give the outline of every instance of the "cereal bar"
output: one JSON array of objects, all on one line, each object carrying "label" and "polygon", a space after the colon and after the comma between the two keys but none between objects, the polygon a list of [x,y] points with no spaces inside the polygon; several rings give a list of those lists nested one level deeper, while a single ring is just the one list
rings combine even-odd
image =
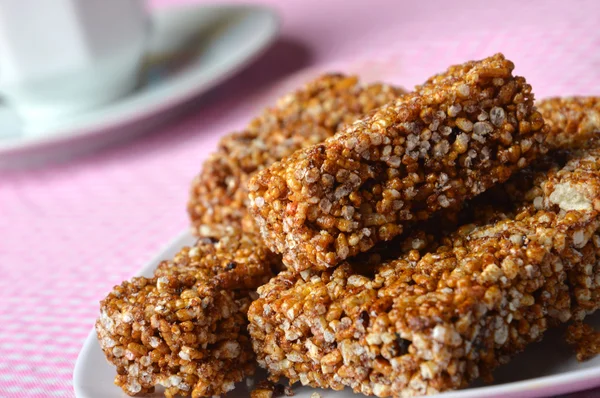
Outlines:
[{"label": "cereal bar", "polygon": [[548,148],[550,149],[566,145],[573,146],[573,144],[583,145],[596,133],[600,133],[600,97],[556,97],[542,100],[537,103],[537,107],[549,128],[550,133],[546,143]]},{"label": "cereal bar", "polygon": [[219,240],[208,238],[200,239],[194,247],[182,249],[172,260],[161,263],[152,278],[138,277],[117,286],[101,303],[101,314],[96,324],[98,339],[107,359],[118,368],[115,384],[131,395],[153,391],[156,385],[164,385],[167,398],[179,395],[198,397],[220,395],[232,389],[236,383],[255,371],[255,361],[247,331],[247,310],[256,288],[266,282],[272,274],[271,269],[279,260],[260,243],[258,235],[235,233]]},{"label": "cereal bar", "polygon": [[[528,199],[515,213],[485,225],[466,225],[444,239],[435,251],[410,250],[394,260],[369,265],[358,257],[335,268],[323,271],[307,270],[300,273],[284,271],[258,290],[260,297],[252,304],[248,313],[252,340],[260,364],[268,370],[273,381],[283,376],[301,384],[338,390],[348,386],[358,393],[382,397],[423,395],[464,387],[478,377],[490,377],[490,372],[532,342],[539,340],[549,326],[589,313],[598,307],[600,247],[600,148],[574,154],[564,168],[551,171],[544,179],[534,178],[534,185],[523,197]],[[573,280],[582,271],[587,277]]]},{"label": "cereal bar", "polygon": [[251,209],[266,243],[273,250],[283,254],[283,261],[288,268],[298,271],[310,268],[322,270],[336,265],[345,259],[370,249],[379,241],[387,241],[401,234],[406,224],[429,218],[436,211],[456,205],[483,192],[494,184],[504,182],[514,172],[524,167],[546,150],[543,143],[547,129],[541,115],[535,109],[530,85],[521,77],[513,76],[514,65],[500,53],[484,60],[453,66],[444,73],[431,78],[413,93],[405,95],[341,130],[323,143],[299,151],[253,176],[249,184]]},{"label": "cereal bar", "polygon": [[569,345],[573,346],[576,352],[576,359],[581,362],[591,359],[600,353],[600,332],[596,331],[592,326],[584,323],[577,322],[567,327],[566,340]]},{"label": "cereal bar", "polygon": [[349,122],[402,94],[402,89],[380,84],[360,86],[356,77],[328,74],[308,83],[304,88],[281,99],[275,108],[267,110],[250,124],[246,131],[226,137],[222,140],[218,151],[207,161],[201,174],[195,179],[188,208],[197,234],[203,236],[195,247],[183,249],[172,261],[162,262],[152,278],[135,278],[116,287],[101,304],[101,315],[96,325],[99,341],[109,361],[116,365],[118,374],[114,382],[129,394],[149,392],[158,384],[163,385],[168,396],[177,395],[208,396],[221,394],[233,388],[235,382],[254,371],[254,358],[247,333],[246,311],[256,288],[267,281],[280,266],[280,258],[267,250],[260,238],[253,230],[253,222],[246,217],[246,181],[251,174],[300,148],[319,142],[332,135],[340,124]]},{"label": "cereal bar", "polygon": [[223,236],[229,226],[243,224],[246,229],[252,230],[254,225],[245,218],[247,203],[247,182],[251,175],[301,148],[316,144],[333,135],[340,125],[351,122],[376,108],[400,96],[405,90],[382,84],[361,85],[357,77],[338,74],[326,74],[308,83],[300,89],[281,98],[274,107],[266,110],[249,124],[246,130],[226,136],[221,141],[216,152],[209,157],[199,175],[193,180],[188,208],[194,231],[201,236]]}]

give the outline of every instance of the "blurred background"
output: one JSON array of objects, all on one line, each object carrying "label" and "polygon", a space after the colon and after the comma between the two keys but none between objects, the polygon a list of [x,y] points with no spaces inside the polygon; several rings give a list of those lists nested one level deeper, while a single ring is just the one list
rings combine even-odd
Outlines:
[{"label": "blurred background", "polygon": [[[71,156],[70,151],[79,142],[89,140],[78,118],[69,129],[62,125],[56,129],[80,134],[77,142],[62,138],[36,147],[48,133],[8,133],[0,134],[0,147],[9,140],[0,156],[0,279],[0,397],[46,396],[73,396],[71,377],[76,356],[96,317],[99,299],[114,285],[131,276],[176,235],[187,228],[186,202],[190,183],[221,136],[243,128],[248,121],[281,94],[326,70],[357,74],[369,81],[380,80],[409,88],[451,65],[501,52],[516,63],[516,73],[525,76],[539,98],[558,95],[598,95],[600,91],[600,32],[598,28],[599,1],[594,0],[562,1],[517,1],[434,0],[430,1],[264,0],[252,2],[266,7],[279,17],[278,33],[263,43],[265,47],[238,65],[215,86],[181,102],[161,105],[167,94],[153,100],[158,112],[137,123],[135,119],[111,130],[111,139]],[[181,0],[152,0],[146,4],[151,15],[188,4],[208,5],[205,1]],[[98,109],[99,115],[88,129],[112,116],[110,103]],[[177,67],[167,71],[154,70],[177,79]],[[134,90],[115,102],[137,95]],[[104,135],[108,128],[100,129],[94,138]],[[187,62],[186,54],[179,55],[178,62]],[[249,4],[230,0],[227,4]],[[0,0],[0,10],[8,0]]]}]

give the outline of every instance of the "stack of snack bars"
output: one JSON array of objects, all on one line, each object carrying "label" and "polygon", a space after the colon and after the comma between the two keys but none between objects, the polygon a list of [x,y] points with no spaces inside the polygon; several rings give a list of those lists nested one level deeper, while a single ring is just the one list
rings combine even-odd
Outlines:
[{"label": "stack of snack bars", "polygon": [[348,261],[331,270],[311,271],[305,276],[289,271],[283,272],[259,289],[260,298],[253,303],[249,312],[250,328],[259,361],[273,376],[285,376],[308,385],[338,389],[349,386],[357,392],[385,397],[401,391],[406,396],[429,394],[465,386],[479,376],[489,376],[489,372],[531,343],[540,339],[544,331],[554,323],[582,317],[597,308],[600,285],[595,277],[600,257],[600,217],[600,148],[574,153],[563,169],[557,166],[544,178],[539,178],[525,196],[534,198],[515,205],[515,209],[488,223],[477,220],[442,239],[436,250],[421,252],[411,250],[394,259],[369,265],[367,270]]},{"label": "stack of snack bars", "polygon": [[173,260],[161,263],[152,278],[134,278],[117,286],[101,303],[101,314],[96,324],[99,342],[107,358],[117,369],[115,383],[130,395],[152,392],[157,384],[165,387],[165,396],[190,395],[197,397],[219,395],[232,390],[235,383],[254,373],[256,364],[247,329],[247,311],[256,289],[283,268],[280,257],[267,249],[247,214],[247,181],[251,175],[298,149],[309,146],[333,135],[343,124],[348,123],[403,94],[403,89],[381,84],[361,85],[356,77],[330,74],[319,77],[299,90],[280,99],[277,104],[252,121],[246,130],[223,138],[216,153],[206,161],[201,172],[193,182],[188,208],[194,232],[199,238],[195,247],[182,249]]},{"label": "stack of snack bars", "polygon": [[116,287],[101,303],[101,314],[96,324],[99,341],[109,361],[117,367],[116,384],[129,394],[152,392],[157,385],[165,386],[165,395],[213,396],[228,392],[260,363],[274,382],[283,376],[301,384],[339,390],[350,386],[355,392],[382,397],[423,395],[464,387],[478,377],[489,378],[492,370],[544,335],[546,328],[571,320],[581,320],[597,308],[600,289],[600,234],[600,146],[593,137],[600,128],[600,102],[595,98],[553,98],[535,104],[531,86],[521,77],[513,75],[514,64],[500,55],[451,67],[410,92],[382,84],[360,85],[355,77],[326,74],[277,102],[241,132],[225,137],[193,183],[188,208],[198,243],[159,265],[153,278],[134,278]]}]

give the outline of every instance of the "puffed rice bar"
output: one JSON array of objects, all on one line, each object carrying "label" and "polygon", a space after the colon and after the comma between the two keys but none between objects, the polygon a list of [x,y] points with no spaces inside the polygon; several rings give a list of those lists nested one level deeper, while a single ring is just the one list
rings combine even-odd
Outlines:
[{"label": "puffed rice bar", "polygon": [[[220,394],[233,388],[234,383],[254,371],[253,355],[248,341],[246,312],[254,290],[269,279],[280,263],[279,258],[267,251],[245,216],[246,181],[253,172],[302,147],[319,142],[331,135],[341,123],[351,122],[360,115],[402,94],[402,89],[380,84],[360,86],[356,77],[329,73],[309,83],[304,88],[281,99],[275,108],[267,110],[250,124],[245,132],[224,137],[217,152],[206,162],[204,170],[194,183],[189,209],[197,234],[204,236],[193,249],[185,249],[171,261],[161,264],[152,278],[136,278],[117,287],[101,304],[101,316],[97,323],[98,338],[108,359],[117,366],[118,375],[115,382],[130,394],[149,392],[159,383],[166,387],[167,395],[179,394],[197,396]],[[180,347],[177,341],[181,333],[189,340],[187,345]],[[145,334],[135,333],[131,328],[143,328]],[[235,349],[224,356],[222,347]],[[154,306],[154,312],[142,309]],[[171,338],[173,328],[179,331]],[[161,316],[161,322],[152,320]],[[153,353],[150,361],[147,352]]]},{"label": "puffed rice bar", "polygon": [[600,97],[557,97],[540,100],[537,104],[537,107],[549,128],[549,135],[545,145],[550,149],[576,145],[584,147],[591,136],[600,134]]},{"label": "puffed rice bar", "polygon": [[[364,263],[345,262],[337,268],[324,271],[307,270],[299,274],[287,270],[257,290],[260,296],[251,306],[249,312],[250,332],[259,363],[268,370],[273,381],[285,375],[292,382],[338,390],[350,385],[355,392],[382,397],[403,397],[423,395],[464,387],[478,377],[489,377],[491,371],[532,342],[539,340],[548,326],[585,315],[598,307],[600,248],[600,148],[575,155],[562,170],[552,170],[545,179],[534,178],[535,185],[523,197],[532,199],[513,215],[487,225],[466,225],[448,238],[436,250],[422,255],[414,249],[395,260],[366,268]],[[586,280],[572,279],[573,274],[585,274]]]},{"label": "puffed rice bar", "polygon": [[266,243],[273,250],[283,254],[283,261],[288,268],[299,271],[309,268],[324,270],[372,247],[378,242],[390,240],[401,233],[405,224],[429,218],[436,211],[458,204],[483,192],[491,186],[505,181],[514,172],[526,166],[545,150],[543,143],[546,130],[542,116],[535,109],[530,85],[521,77],[513,77],[514,64],[498,54],[483,60],[450,67],[445,73],[432,77],[414,93],[405,95],[346,127],[323,143],[301,150],[260,172],[251,179],[249,186],[250,207]]},{"label": "puffed rice bar", "polygon": [[194,231],[200,236],[222,236],[230,225],[238,226],[242,224],[246,230],[252,230],[255,224],[245,217],[248,202],[247,193],[247,181],[255,172],[291,154],[297,150],[321,142],[334,134],[340,125],[351,122],[378,107],[393,100],[406,91],[402,89],[383,84],[360,85],[357,77],[338,74],[326,74],[308,83],[300,89],[279,99],[275,107],[267,109],[249,124],[246,130],[226,136],[221,141],[216,152],[209,157],[199,175],[193,180],[188,208]]},{"label": "puffed rice bar", "polygon": [[600,332],[596,331],[591,325],[578,322],[568,326],[566,334],[566,340],[569,345],[573,346],[576,352],[576,357],[578,361],[585,361],[591,359],[600,353]]},{"label": "puffed rice bar", "polygon": [[117,286],[101,303],[100,316],[96,323],[97,336],[106,357],[117,369],[115,383],[130,395],[151,392],[157,384],[166,387],[165,396],[170,397],[177,395],[200,397],[219,395],[231,390],[235,383],[254,372],[255,360],[247,330],[247,310],[257,287],[265,283],[273,274],[270,269],[280,261],[261,244],[259,235],[235,233],[219,240],[208,238],[200,239],[194,247],[183,248],[172,260],[161,263],[152,278],[138,277]]}]

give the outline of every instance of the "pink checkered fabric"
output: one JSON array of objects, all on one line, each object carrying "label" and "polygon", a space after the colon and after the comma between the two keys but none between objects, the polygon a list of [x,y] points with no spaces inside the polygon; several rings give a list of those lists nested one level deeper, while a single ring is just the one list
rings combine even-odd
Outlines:
[{"label": "pink checkered fabric", "polygon": [[[501,50],[518,65],[516,72],[527,77],[538,97],[574,94],[600,94],[600,30],[598,24],[600,1],[466,1],[385,1],[262,0],[280,11],[283,21],[281,40],[258,62],[208,96],[194,112],[144,138],[73,161],[40,169],[0,174],[0,397],[73,397],[71,377],[76,356],[97,315],[98,301],[116,284],[134,274],[159,248],[187,226],[185,207],[189,183],[220,136],[243,126],[252,115],[276,96],[321,71],[337,70],[358,73],[370,80],[382,80],[410,87],[450,64],[480,58]],[[176,1],[156,0],[154,6],[175,6]],[[599,390],[573,395],[579,397],[600,396]]]}]

